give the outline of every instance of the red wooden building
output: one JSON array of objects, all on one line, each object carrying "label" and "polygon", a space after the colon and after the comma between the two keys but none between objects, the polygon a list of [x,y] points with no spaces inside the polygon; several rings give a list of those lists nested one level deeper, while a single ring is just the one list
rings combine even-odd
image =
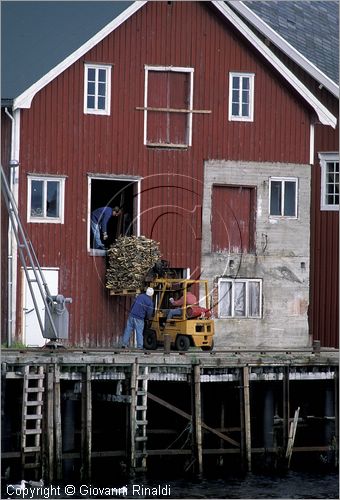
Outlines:
[{"label": "red wooden building", "polygon": [[[131,231],[159,241],[163,258],[192,277],[206,276],[216,288],[214,298],[229,281],[233,296],[225,303],[217,296],[221,309],[215,308],[221,345],[228,345],[228,336],[223,333],[233,323],[235,327],[232,345],[247,345],[247,338],[238,339],[239,332],[256,330],[258,337],[249,340],[250,345],[277,345],[275,339],[280,337],[282,345],[295,345],[294,327],[298,333],[296,345],[306,345],[310,340],[307,323],[309,287],[309,259],[312,263],[311,325],[313,334],[325,345],[335,345],[334,320],[330,326],[327,306],[332,309],[336,279],[330,266],[323,277],[321,261],[329,254],[328,265],[337,252],[335,235],[331,236],[336,212],[319,212],[320,172],[309,165],[319,162],[318,153],[338,152],[336,126],[336,98],[327,90],[318,89],[319,82],[257,29],[251,30],[240,15],[225,2],[100,2],[57,2],[52,8],[48,2],[34,2],[34,14],[15,2],[3,11],[4,37],[11,37],[11,21],[18,18],[15,7],[22,9],[23,31],[7,53],[28,70],[23,82],[14,79],[3,85],[2,132],[2,161],[8,170],[9,160],[17,160],[19,165],[10,167],[10,182],[22,219],[52,290],[74,299],[70,309],[70,344],[80,346],[111,346],[120,340],[131,298],[110,296],[105,288],[105,252],[93,248],[89,216],[95,208],[119,205],[131,220]],[[16,266],[17,251],[14,242],[8,246],[10,259],[3,258],[2,270],[6,280],[3,339],[20,340],[28,344],[38,343],[34,318],[30,319],[30,299],[20,265]],[[275,333],[278,321],[284,323],[286,312],[278,316],[269,299],[272,295],[280,310],[281,299],[272,291],[281,289],[280,275],[296,276],[287,281],[287,309],[291,312],[292,331]],[[243,229],[234,229],[227,213],[222,216],[222,225],[217,218],[225,195],[237,212],[241,206],[246,215]],[[238,311],[235,296],[240,277],[245,290],[247,314]],[[243,257],[238,274],[227,272],[225,263]],[[339,169],[337,155],[320,157],[323,164]],[[36,39],[31,51],[24,43],[24,29]],[[218,274],[206,268],[223,258],[223,265]],[[309,250],[310,194],[312,195],[311,256]],[[292,303],[289,298],[297,283],[299,288]],[[303,240],[294,242],[294,235],[300,232]],[[289,252],[281,252],[288,240]],[[236,213],[236,219],[243,221],[242,213]],[[247,291],[254,288],[255,300]],[[109,238],[116,231],[109,226]],[[256,303],[250,313],[250,300]]]}]

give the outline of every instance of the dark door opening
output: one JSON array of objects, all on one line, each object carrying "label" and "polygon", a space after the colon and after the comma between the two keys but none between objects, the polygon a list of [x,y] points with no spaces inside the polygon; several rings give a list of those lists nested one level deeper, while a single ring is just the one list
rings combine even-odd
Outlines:
[{"label": "dark door opening", "polygon": [[[91,178],[90,207],[91,214],[97,209],[106,207],[113,208],[117,207],[119,210],[119,216],[111,216],[107,224],[107,239],[104,239],[103,228],[100,224],[99,220],[100,237],[105,248],[109,248],[116,240],[120,236],[124,235],[129,236],[136,233],[136,224],[134,220],[136,214],[134,201],[135,191],[137,185],[136,181],[125,181],[106,179],[99,179]],[[94,243],[93,232],[90,224],[90,249],[97,248]]]}]

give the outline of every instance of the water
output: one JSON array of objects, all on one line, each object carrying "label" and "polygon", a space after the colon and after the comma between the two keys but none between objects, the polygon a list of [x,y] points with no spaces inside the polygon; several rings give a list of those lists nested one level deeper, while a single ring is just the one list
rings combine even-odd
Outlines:
[{"label": "water", "polygon": [[[33,495],[26,496],[22,494],[8,496],[4,490],[1,498],[8,498],[63,499],[67,498],[78,499],[97,499],[126,498],[130,499],[147,498],[168,499],[172,500],[181,499],[270,499],[274,498],[283,499],[339,499],[339,485],[337,473],[328,473],[322,474],[290,471],[284,476],[256,474],[250,474],[243,478],[234,476],[226,479],[213,479],[198,481],[181,479],[177,480],[159,479],[139,479],[115,485],[116,489],[126,486],[127,490],[113,492],[112,485],[95,484],[95,480],[90,484],[86,484],[74,486],[70,483],[57,486],[46,486],[40,491],[36,490]],[[113,471],[107,471],[109,478]]]}]

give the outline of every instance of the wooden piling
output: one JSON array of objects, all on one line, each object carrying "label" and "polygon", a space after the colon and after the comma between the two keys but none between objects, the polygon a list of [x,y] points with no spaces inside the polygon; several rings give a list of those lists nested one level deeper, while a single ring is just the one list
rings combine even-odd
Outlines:
[{"label": "wooden piling", "polygon": [[245,445],[246,465],[247,472],[251,472],[252,465],[251,462],[251,429],[250,406],[249,378],[249,367],[244,365],[243,370],[243,380],[244,414],[244,433]]},{"label": "wooden piling", "polygon": [[201,395],[200,372],[201,372],[199,364],[193,366],[194,378],[194,409],[193,416],[194,414],[194,419],[195,447],[195,455],[197,466],[196,468],[198,477],[201,477],[203,473],[203,464],[202,441],[202,416]]},{"label": "wooden piling", "polygon": [[91,480],[91,462],[92,440],[92,408],[91,365],[87,365],[83,375],[81,399],[82,403],[82,411],[81,420],[82,424],[81,433],[82,438],[81,441],[82,444],[81,449],[82,462],[81,475],[81,479],[89,481]]},{"label": "wooden piling", "polygon": [[289,419],[290,413],[290,396],[289,391],[290,393],[289,376],[289,365],[285,366],[284,365],[283,382],[283,392],[282,396],[283,398],[282,402],[283,408],[283,418],[282,422],[283,428],[283,441],[282,446],[284,447],[287,445],[289,433],[289,427],[290,423]]},{"label": "wooden piling", "polygon": [[240,446],[241,468],[244,473],[246,469],[246,461],[245,430],[245,423],[244,404],[244,400],[243,377],[243,370],[239,370],[239,397],[240,419]]},{"label": "wooden piling", "polygon": [[46,368],[46,432],[45,441],[46,455],[45,453],[46,461],[46,465],[44,468],[44,478],[48,484],[52,484],[54,480],[54,411],[54,378],[53,365],[47,364]]},{"label": "wooden piling", "polygon": [[138,360],[136,359],[131,368],[131,372],[130,391],[131,395],[130,414],[130,472],[133,472],[136,467],[136,448],[135,444],[136,432],[136,417],[137,395],[137,381],[138,365],[137,367]]},{"label": "wooden piling", "polygon": [[60,379],[60,367],[56,362],[54,365],[54,419],[55,441],[55,465],[56,469],[55,476],[57,481],[62,480],[62,439],[61,416],[61,402]]}]

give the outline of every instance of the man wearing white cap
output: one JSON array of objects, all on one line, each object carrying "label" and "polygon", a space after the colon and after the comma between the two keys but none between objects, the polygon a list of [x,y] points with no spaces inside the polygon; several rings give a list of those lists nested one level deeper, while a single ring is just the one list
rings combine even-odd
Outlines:
[{"label": "man wearing white cap", "polygon": [[124,332],[123,337],[122,344],[122,348],[126,348],[128,346],[131,334],[134,329],[136,331],[137,343],[137,349],[143,349],[143,337],[144,323],[145,319],[150,319],[152,315],[154,307],[153,302],[151,298],[153,296],[154,292],[153,288],[149,287],[146,292],[138,296],[135,300],[131,308],[130,312]]}]

